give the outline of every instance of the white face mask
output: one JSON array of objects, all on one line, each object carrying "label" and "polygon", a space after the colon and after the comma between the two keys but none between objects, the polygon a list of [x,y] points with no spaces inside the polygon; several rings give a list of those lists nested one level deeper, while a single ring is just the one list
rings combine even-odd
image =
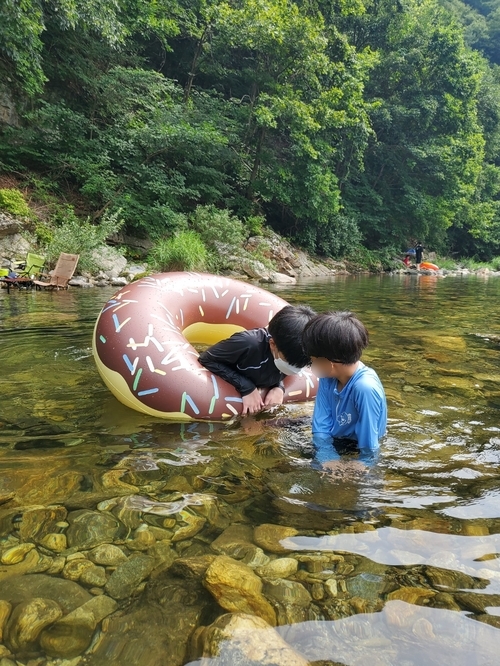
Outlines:
[{"label": "white face mask", "polygon": [[275,365],[280,372],[286,375],[294,375],[300,373],[302,370],[302,368],[298,368],[290,364],[286,361],[278,357],[274,359]]}]

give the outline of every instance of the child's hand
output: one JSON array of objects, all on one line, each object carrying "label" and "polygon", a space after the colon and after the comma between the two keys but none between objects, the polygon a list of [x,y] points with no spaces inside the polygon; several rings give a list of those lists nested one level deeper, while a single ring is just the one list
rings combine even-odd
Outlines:
[{"label": "child's hand", "polygon": [[253,414],[257,413],[263,409],[264,405],[260,391],[256,388],[253,392],[247,395],[242,397],[243,404],[242,415]]},{"label": "child's hand", "polygon": [[274,387],[269,390],[266,395],[264,399],[264,404],[267,408],[269,406],[282,405],[284,396],[284,391],[279,387]]}]

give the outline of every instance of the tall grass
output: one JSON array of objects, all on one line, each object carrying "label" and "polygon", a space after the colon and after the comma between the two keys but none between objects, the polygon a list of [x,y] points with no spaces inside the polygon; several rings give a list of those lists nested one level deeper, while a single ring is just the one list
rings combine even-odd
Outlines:
[{"label": "tall grass", "polygon": [[203,270],[206,268],[208,259],[208,252],[203,242],[198,234],[192,231],[184,231],[167,239],[161,239],[154,245],[149,254],[149,263],[154,270],[162,272],[175,271],[190,271]]}]

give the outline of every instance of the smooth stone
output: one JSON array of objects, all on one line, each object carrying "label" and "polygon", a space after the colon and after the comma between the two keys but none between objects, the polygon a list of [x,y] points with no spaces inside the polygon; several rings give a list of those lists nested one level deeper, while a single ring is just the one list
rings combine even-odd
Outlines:
[{"label": "smooth stone", "polygon": [[[320,583],[313,583],[311,587],[311,595],[313,599],[313,600],[318,601],[323,599],[324,597],[324,589],[322,584]],[[336,580],[335,582],[335,588],[336,586]],[[336,579],[332,579],[330,580],[334,580]],[[335,596],[337,595],[333,595],[331,596]]]},{"label": "smooth stone", "polygon": [[99,566],[92,564],[92,566],[84,570],[81,575],[80,580],[81,583],[92,587],[104,587],[107,581],[106,573],[104,567]]},{"label": "smooth stone", "polygon": [[56,574],[61,573],[64,568],[66,564],[66,557],[54,557],[50,566],[45,572],[53,576]]},{"label": "smooth stone", "polygon": [[67,549],[67,539],[65,534],[57,533],[50,533],[41,538],[40,544],[46,548],[55,552],[60,553]]},{"label": "smooth stone", "polygon": [[57,531],[57,523],[66,519],[67,511],[65,507],[59,506],[37,507],[30,508],[24,511],[20,525],[20,536],[23,541],[34,541],[39,544],[46,535]]},{"label": "smooth stone", "polygon": [[386,580],[383,576],[371,573],[363,572],[345,581],[348,592],[351,596],[359,596],[371,601],[378,600],[384,591],[386,584]]},{"label": "smooth stone", "polygon": [[62,574],[64,578],[73,581],[78,581],[82,575],[85,570],[95,566],[93,563],[86,559],[75,559],[67,562],[63,570]]},{"label": "smooth stone", "polygon": [[6,624],[12,610],[12,606],[9,602],[4,600],[0,600],[0,643],[2,643]]},{"label": "smooth stone", "polygon": [[213,617],[213,600],[197,581],[171,579],[169,571],[158,580],[149,580],[144,596],[138,599],[130,610],[118,613],[104,620],[102,639],[90,648],[85,660],[86,666],[183,666],[187,661],[187,648],[190,637],[206,616]]},{"label": "smooth stone", "polygon": [[419,605],[427,601],[436,595],[435,591],[428,588],[412,587],[402,587],[388,594],[387,600],[400,600],[411,604],[415,604]]},{"label": "smooth stone", "polygon": [[130,550],[145,551],[152,547],[156,542],[156,538],[150,530],[148,525],[143,524],[134,531],[134,538],[131,540],[127,540],[124,545]]},{"label": "smooth stone", "polygon": [[31,573],[37,573],[45,571],[51,567],[51,559],[40,555],[36,549],[33,549],[29,552],[28,552],[22,561],[16,564],[0,565],[0,582],[10,578],[20,575]]},{"label": "smooth stone", "polygon": [[117,538],[125,536],[126,531],[123,525],[110,513],[82,509],[71,512],[68,516],[68,522],[71,524],[67,531],[68,547],[77,547],[82,550],[91,549],[104,543],[111,543]]},{"label": "smooth stone", "polygon": [[10,578],[2,582],[0,586],[0,598],[14,604],[18,604],[36,597],[40,597],[56,601],[65,613],[69,613],[89,600],[91,596],[85,589],[75,582],[42,574],[29,574]]},{"label": "smooth stone", "polygon": [[177,552],[172,548],[169,541],[159,541],[151,548],[147,552],[148,555],[154,558],[154,565],[155,569],[160,566],[162,570],[169,568],[178,556]]},{"label": "smooth stone", "polygon": [[330,578],[323,583],[323,586],[326,591],[328,596],[333,598],[337,597],[338,593],[338,591],[337,580],[334,578]]},{"label": "smooth stone", "polygon": [[162,488],[164,492],[171,491],[171,492],[175,491],[185,494],[183,493],[189,494],[193,493],[193,487],[188,481],[186,477],[181,475],[174,475],[168,479]]},{"label": "smooth stone", "polygon": [[490,595],[471,592],[462,592],[454,595],[455,601],[464,609],[477,614],[481,614],[486,612],[485,609],[490,606],[500,606],[500,595],[496,594],[494,595]]},{"label": "smooth stone", "polygon": [[202,658],[214,658],[218,666],[229,666],[257,664],[261,666],[309,666],[309,662],[293,650],[274,629],[261,618],[251,615],[240,613],[233,613],[220,616],[211,625],[204,629],[199,639],[202,644]]},{"label": "smooth stone", "polygon": [[[252,568],[262,567],[267,565],[271,561],[270,557],[266,555],[262,549],[256,546],[248,546],[244,555],[241,559],[241,561]],[[238,559],[236,556],[234,559]],[[240,554],[239,552],[236,554]]]},{"label": "smooth stone", "polygon": [[241,525],[237,524],[226,528],[210,545],[211,549],[217,553],[234,557],[233,553],[237,552],[242,546],[251,547],[255,547],[253,540],[253,530],[251,526],[247,525]]},{"label": "smooth stone", "polygon": [[201,531],[206,522],[206,518],[198,515],[192,514],[187,511],[182,511],[178,514],[181,522],[186,523],[186,526],[179,527],[174,533],[172,540],[174,542],[189,539]]},{"label": "smooth stone", "polygon": [[5,657],[2,657],[0,660],[0,666],[18,666],[18,664],[10,659]]},{"label": "smooth stone", "polygon": [[18,604],[12,613],[7,625],[5,632],[5,643],[14,653],[34,648],[41,632],[48,626],[57,621],[61,617],[63,613],[58,603],[53,600],[42,598],[35,598]]},{"label": "smooth stone", "polygon": [[94,564],[105,566],[117,566],[127,560],[127,556],[125,554],[119,547],[112,544],[101,544],[88,553],[88,557]]},{"label": "smooth stone", "polygon": [[26,555],[35,548],[35,544],[31,543],[23,543],[8,549],[2,553],[0,560],[2,564],[11,565],[17,564],[23,561]]},{"label": "smooth stone", "polygon": [[107,593],[112,597],[116,599],[121,599],[130,596],[138,585],[150,574],[154,567],[155,563],[154,559],[149,556],[141,554],[129,559],[125,562],[117,567],[107,582],[105,588]]},{"label": "smooth stone", "polygon": [[311,596],[308,591],[301,583],[284,579],[277,579],[275,580],[266,580],[264,584],[263,591],[264,595],[270,600],[283,604],[300,606],[306,608],[311,604],[312,600]]},{"label": "smooth stone", "polygon": [[155,537],[157,541],[171,541],[173,535],[172,531],[161,528],[153,525],[148,525],[151,532]]},{"label": "smooth stone", "polygon": [[257,615],[272,625],[276,625],[276,617],[272,607],[262,594],[262,581],[253,571],[250,567],[238,561],[224,555],[218,555],[207,569],[203,584],[222,607],[231,612],[243,612]]},{"label": "smooth stone", "polygon": [[298,566],[297,560],[293,558],[279,558],[272,561],[268,564],[257,569],[256,572],[259,576],[266,578],[287,578],[297,572]]},{"label": "smooth stone", "polygon": [[288,552],[291,550],[280,543],[286,539],[297,535],[298,531],[292,527],[270,524],[262,524],[254,529],[254,533],[253,535],[255,543],[265,551],[279,554]]},{"label": "smooth stone", "polygon": [[[442,588],[446,588],[453,590],[468,589],[473,589],[476,585],[475,580],[470,576],[461,572],[448,570],[430,566],[426,566],[425,570],[426,575],[433,587]],[[441,590],[444,591],[448,591],[445,589]]]},{"label": "smooth stone", "polygon": [[111,614],[117,609],[118,605],[114,600],[102,594],[93,598],[61,619],[43,632],[40,639],[40,644],[43,650],[52,657],[67,658],[75,657],[87,649],[91,642],[94,631],[99,622]]},{"label": "smooth stone", "polygon": [[208,568],[218,556],[208,554],[197,557],[183,558],[177,558],[170,568],[171,573],[176,576],[183,578],[187,578],[202,579]]}]

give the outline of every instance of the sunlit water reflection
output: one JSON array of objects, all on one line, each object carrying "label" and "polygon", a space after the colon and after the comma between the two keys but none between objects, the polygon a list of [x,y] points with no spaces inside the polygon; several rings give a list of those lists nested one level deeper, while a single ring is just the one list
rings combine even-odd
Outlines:
[{"label": "sunlit water reflection", "polygon": [[[173,543],[177,555],[196,557],[211,552],[210,544],[228,524],[260,525],[267,522],[296,528],[297,534],[282,540],[282,546],[297,557],[302,553],[339,553],[343,558],[342,567],[332,570],[339,588],[335,599],[315,598],[301,616],[279,608],[277,630],[286,643],[309,662],[356,664],[369,660],[376,664],[497,664],[500,617],[500,459],[499,280],[393,276],[361,276],[279,288],[280,295],[293,303],[308,303],[317,309],[353,309],[370,329],[371,343],[364,360],[378,371],[388,394],[390,423],[377,467],[363,474],[346,464],[344,475],[332,477],[310,468],[310,405],[288,406],[240,423],[183,425],[163,422],[124,408],[102,385],[91,358],[91,333],[95,319],[110,290],[0,294],[1,365],[0,456],[0,536],[7,544],[15,519],[13,507],[63,505],[68,511],[91,510],[114,497],[122,498],[113,511],[123,517],[139,512],[144,522],[164,529],[163,521],[206,505],[208,497],[218,502],[218,520],[209,519],[195,537]],[[151,644],[151,652],[131,651],[128,663],[149,665],[197,663],[198,656],[184,643],[172,651],[171,661],[155,661],[154,640],[143,639]],[[268,664],[264,657],[235,662],[230,640],[216,659],[206,655],[207,666],[235,663]],[[186,633],[211,622],[222,611],[213,601],[192,623],[185,610]],[[105,658],[96,647],[90,663],[101,666],[125,663],[117,647],[108,647]],[[142,614],[141,600],[160,604],[161,593],[150,583],[134,602]],[[314,584],[328,579],[309,577],[302,561],[297,579],[312,593]],[[125,631],[111,620],[109,632]],[[150,609],[151,626],[160,621]],[[7,568],[0,566],[0,587]]]}]

